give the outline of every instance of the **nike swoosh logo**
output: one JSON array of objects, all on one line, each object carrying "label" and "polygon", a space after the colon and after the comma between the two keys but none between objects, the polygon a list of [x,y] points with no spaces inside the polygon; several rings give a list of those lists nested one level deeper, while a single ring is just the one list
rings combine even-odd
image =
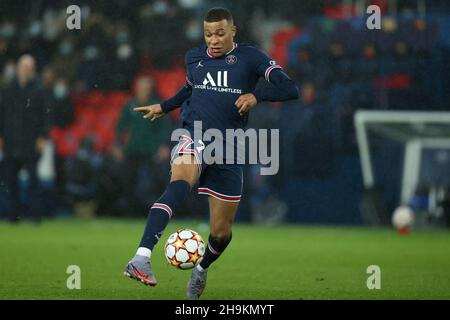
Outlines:
[{"label": "nike swoosh logo", "polygon": [[196,148],[199,152],[203,150],[204,148],[205,150],[205,144],[202,142],[204,141],[198,140],[198,143],[201,145]]}]

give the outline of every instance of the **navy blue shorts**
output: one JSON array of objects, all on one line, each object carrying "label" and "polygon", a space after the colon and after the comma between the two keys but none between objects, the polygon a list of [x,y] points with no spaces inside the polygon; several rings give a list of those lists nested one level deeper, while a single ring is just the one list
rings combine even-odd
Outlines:
[{"label": "navy blue shorts", "polygon": [[198,194],[208,195],[223,201],[230,202],[239,202],[242,194],[243,180],[243,165],[237,164],[220,164],[216,163],[210,164],[206,164],[201,154],[205,147],[205,143],[201,140],[197,141],[192,140],[190,135],[186,134],[181,136],[177,145],[173,150],[171,160],[171,162],[180,155],[185,154],[193,154],[197,160],[200,177],[199,179]]}]

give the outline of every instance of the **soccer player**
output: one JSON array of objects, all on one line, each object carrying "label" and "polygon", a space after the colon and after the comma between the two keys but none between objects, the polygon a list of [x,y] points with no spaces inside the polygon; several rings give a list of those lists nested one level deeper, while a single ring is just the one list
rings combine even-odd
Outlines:
[{"label": "soccer player", "polygon": [[[134,110],[142,113],[144,118],[154,120],[181,106],[181,125],[192,136],[182,135],[171,162],[171,178],[166,190],[150,209],[145,230],[135,256],[126,266],[124,275],[155,287],[157,281],[151,267],[150,259],[152,251],[170,220],[197,182],[199,183],[198,193],[208,196],[210,216],[210,234],[203,259],[193,270],[187,288],[187,298],[198,299],[205,289],[208,268],[225,250],[232,238],[232,224],[240,202],[243,182],[242,164],[206,164],[200,160],[199,154],[205,145],[203,141],[193,141],[194,121],[201,121],[203,130],[214,128],[220,130],[245,128],[248,118],[248,111],[262,101],[284,101],[298,98],[298,90],[295,84],[272,59],[254,46],[234,43],[236,28],[231,14],[226,8],[213,8],[208,11],[204,19],[204,37],[206,45],[190,50],[185,57],[187,74],[186,83],[175,96],[159,104],[135,108]],[[256,85],[261,76],[270,84],[262,87]]]}]

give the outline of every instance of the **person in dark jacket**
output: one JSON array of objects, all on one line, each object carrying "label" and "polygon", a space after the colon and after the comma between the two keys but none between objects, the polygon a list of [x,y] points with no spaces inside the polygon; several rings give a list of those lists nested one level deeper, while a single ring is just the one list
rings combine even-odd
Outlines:
[{"label": "person in dark jacket", "polygon": [[[48,112],[45,101],[45,94],[36,75],[36,68],[35,59],[27,54],[20,57],[17,64],[17,79],[1,93],[0,106],[0,148],[4,156],[4,167],[10,201],[10,214],[9,218],[13,221],[18,221],[23,212],[34,221],[40,221],[40,212],[35,208],[38,183],[36,171],[37,162],[47,142],[46,137],[47,126],[46,116]],[[30,208],[24,211],[20,200],[19,173],[21,169],[25,169],[28,177],[28,191]]]},{"label": "person in dark jacket", "polygon": [[154,80],[149,76],[141,76],[136,80],[135,89],[135,96],[123,107],[122,112],[116,127],[117,143],[113,146],[112,155],[124,167],[120,170],[123,176],[121,184],[124,189],[123,194],[125,197],[129,214],[136,214],[145,208],[149,198],[157,198],[164,189],[168,176],[164,170],[161,170],[167,162],[156,165],[161,157],[168,161],[170,157],[170,152],[168,136],[170,135],[173,126],[169,117],[154,125],[149,125],[149,122],[142,121],[142,117],[132,109],[136,107],[160,102],[156,96]]}]

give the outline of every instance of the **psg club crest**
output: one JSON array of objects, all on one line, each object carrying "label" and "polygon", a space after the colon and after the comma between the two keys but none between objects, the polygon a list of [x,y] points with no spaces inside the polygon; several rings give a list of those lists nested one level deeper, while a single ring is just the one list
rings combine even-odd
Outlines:
[{"label": "psg club crest", "polygon": [[227,64],[231,65],[237,62],[237,57],[234,55],[228,55],[226,58],[226,60]]}]

